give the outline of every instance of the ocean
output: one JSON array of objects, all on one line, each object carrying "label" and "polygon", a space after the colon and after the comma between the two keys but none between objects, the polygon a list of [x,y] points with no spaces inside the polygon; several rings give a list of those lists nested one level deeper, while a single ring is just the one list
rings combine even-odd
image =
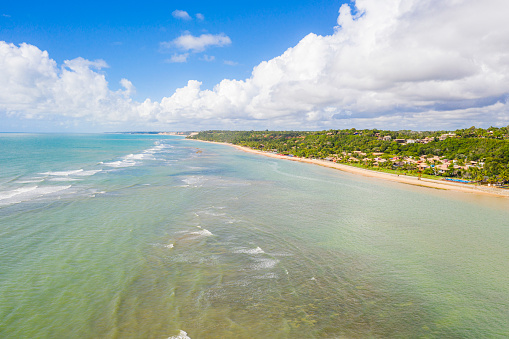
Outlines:
[{"label": "ocean", "polygon": [[429,338],[509,338],[509,199],[417,187],[359,176],[317,166],[254,155],[227,146],[188,140],[174,136],[113,134],[0,134],[0,338]]}]

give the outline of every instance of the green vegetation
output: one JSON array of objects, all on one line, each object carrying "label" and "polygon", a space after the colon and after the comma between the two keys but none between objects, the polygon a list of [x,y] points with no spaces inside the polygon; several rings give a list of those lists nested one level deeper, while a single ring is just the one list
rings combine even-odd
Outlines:
[{"label": "green vegetation", "polygon": [[509,182],[509,126],[501,128],[492,127],[487,129],[473,127],[454,131],[430,131],[420,132],[405,130],[401,131],[345,129],[313,132],[293,131],[205,131],[191,137],[195,139],[230,143],[264,151],[299,157],[315,158],[356,165],[365,168],[388,171],[399,174],[447,177],[461,179],[481,183],[502,185]]}]

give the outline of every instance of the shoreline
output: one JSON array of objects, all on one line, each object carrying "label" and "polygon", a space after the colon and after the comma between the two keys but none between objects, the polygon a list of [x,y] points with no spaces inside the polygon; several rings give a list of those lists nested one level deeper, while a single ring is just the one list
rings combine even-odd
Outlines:
[{"label": "shoreline", "polygon": [[335,169],[353,174],[359,175],[411,185],[437,189],[449,190],[467,193],[480,194],[509,198],[509,190],[492,187],[474,186],[466,184],[424,178],[418,179],[418,177],[394,174],[376,171],[332,162],[324,160],[293,157],[284,156],[253,149],[246,147],[228,143],[207,141],[195,139],[186,139],[229,146],[245,152],[278,159],[307,163]]}]

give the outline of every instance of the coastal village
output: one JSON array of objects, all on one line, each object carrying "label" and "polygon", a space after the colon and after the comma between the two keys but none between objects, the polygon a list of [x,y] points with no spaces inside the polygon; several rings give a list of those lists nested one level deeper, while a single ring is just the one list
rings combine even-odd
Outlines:
[{"label": "coastal village", "polygon": [[509,127],[484,129],[472,127],[467,129],[452,131],[441,131],[431,132],[364,130],[348,129],[311,132],[297,131],[204,131],[189,137],[197,139],[230,143],[284,156],[323,160],[397,174],[434,178],[465,183],[473,183],[481,185],[505,187],[509,182]]},{"label": "coastal village", "polygon": [[[384,164],[390,163],[392,168],[400,168],[415,169],[421,172],[430,169],[433,174],[443,174],[447,172],[462,170],[466,171],[472,168],[482,169],[485,164],[481,161],[470,161],[467,163],[456,160],[449,160],[444,157],[423,155],[419,157],[407,156],[383,157],[387,154],[383,152],[373,152],[369,158],[368,154],[361,151],[354,151],[350,153],[344,152],[325,158],[326,161],[340,162],[360,163],[361,162],[370,167],[384,167]],[[390,141],[403,145],[417,143],[427,144],[435,141],[435,137],[428,137],[421,139],[392,139],[391,135],[380,136],[380,133],[376,133],[377,140]],[[439,142],[449,138],[457,138],[458,136],[454,133],[444,133],[438,137]]]}]

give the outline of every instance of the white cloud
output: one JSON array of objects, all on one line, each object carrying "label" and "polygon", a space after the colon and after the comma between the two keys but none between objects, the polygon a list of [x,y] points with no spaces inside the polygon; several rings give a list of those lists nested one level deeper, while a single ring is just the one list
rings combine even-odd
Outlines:
[{"label": "white cloud", "polygon": [[211,56],[204,54],[202,60],[209,62],[211,62],[215,60],[215,56]]},{"label": "white cloud", "polygon": [[134,119],[133,112],[133,104],[128,96],[134,91],[134,86],[124,78],[121,83],[125,90],[116,92],[109,90],[104,74],[97,72],[108,65],[102,60],[91,61],[81,58],[65,61],[62,67],[58,68],[56,62],[48,57],[48,53],[28,44],[17,46],[0,41],[0,110],[13,114],[36,119],[50,118],[56,115],[64,117],[84,118],[101,122],[107,122],[128,121]]},{"label": "white cloud", "polygon": [[197,12],[196,17],[199,21],[203,21],[205,18],[203,14],[199,13],[198,14]]},{"label": "white cloud", "polygon": [[230,60],[224,60],[224,62],[223,63],[227,65],[233,66],[238,65],[238,63]]},{"label": "white cloud", "polygon": [[176,53],[172,55],[171,58],[166,60],[166,62],[173,63],[186,63],[189,56],[189,53],[177,54]]},{"label": "white cloud", "polygon": [[229,45],[232,43],[230,38],[223,33],[215,35],[211,34],[203,34],[199,36],[194,36],[187,32],[186,33],[177,38],[171,42],[167,43],[162,43],[162,46],[165,47],[175,46],[180,49],[187,51],[200,52],[204,50],[209,47],[221,47]]},{"label": "white cloud", "polygon": [[127,97],[129,97],[137,92],[133,84],[128,80],[124,78],[120,80],[120,83],[125,90],[123,91],[122,92],[123,95]]},{"label": "white cloud", "polygon": [[[74,116],[96,121],[120,121],[147,122],[192,128],[270,128],[299,129],[364,127],[428,129],[446,129],[475,125],[509,125],[509,30],[505,13],[509,13],[509,2],[502,0],[444,0],[439,2],[430,0],[356,0],[355,16],[348,5],[342,5],[334,33],[327,36],[310,34],[280,56],[261,63],[254,68],[250,77],[241,81],[224,79],[211,90],[202,90],[200,81],[190,80],[186,86],[158,102],[148,99],[141,103],[129,99],[129,85],[124,81],[125,91],[111,91],[102,73],[97,70],[107,66],[103,61],[90,61],[80,58],[65,62],[60,69],[45,51],[24,43],[20,47],[0,42],[0,109],[30,117],[50,115]],[[183,50],[197,52],[211,46],[222,46],[232,43],[227,36],[205,34],[199,37],[186,34],[171,43]]]},{"label": "white cloud", "polygon": [[175,18],[185,20],[192,20],[191,16],[185,11],[181,10],[176,10],[172,12],[172,16]]}]

